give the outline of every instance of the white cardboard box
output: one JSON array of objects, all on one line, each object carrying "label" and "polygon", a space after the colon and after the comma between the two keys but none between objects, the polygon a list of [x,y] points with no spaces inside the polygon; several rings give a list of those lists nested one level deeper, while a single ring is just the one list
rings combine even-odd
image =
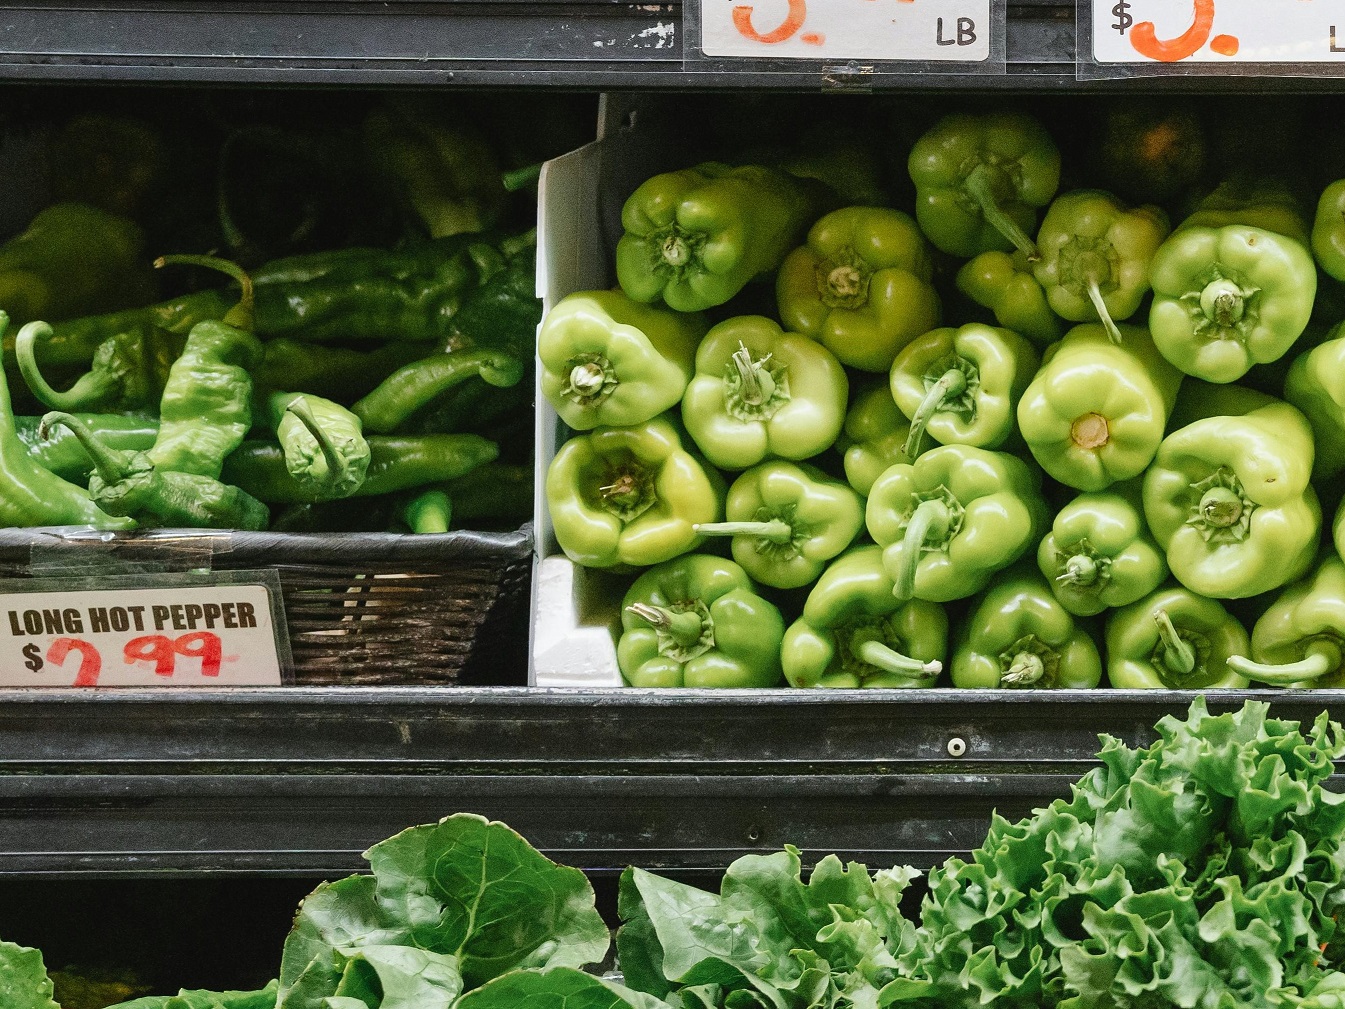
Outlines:
[{"label": "white cardboard box", "polygon": [[[687,154],[679,151],[675,133],[649,98],[603,95],[600,105],[597,141],[544,164],[539,184],[537,292],[546,315],[561,298],[577,291],[610,288],[615,284],[613,256],[621,230],[620,213],[627,196],[649,176],[686,165]],[[535,547],[530,654],[530,685],[541,687],[616,687],[622,684],[614,647],[619,630],[619,603],[631,579],[574,565],[558,550],[545,501],[545,476],[556,450],[571,434],[537,388],[536,393]]]}]

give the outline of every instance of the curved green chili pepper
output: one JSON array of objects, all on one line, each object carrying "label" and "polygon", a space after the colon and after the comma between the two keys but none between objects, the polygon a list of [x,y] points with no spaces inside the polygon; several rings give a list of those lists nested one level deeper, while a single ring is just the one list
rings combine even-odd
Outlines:
[{"label": "curved green chili pepper", "polygon": [[[50,431],[45,439],[39,435],[41,418],[33,416],[14,417],[14,433],[26,447],[30,457],[44,468],[73,483],[86,483],[93,464],[80,442],[66,430]],[[143,415],[83,414],[76,416],[106,445],[114,449],[130,451],[146,451],[152,446],[158,431],[158,419]]]},{"label": "curved green chili pepper", "polygon": [[398,515],[414,534],[445,533],[449,531],[453,513],[451,499],[443,490],[432,488],[417,492],[398,507]]},{"label": "curved green chili pepper", "polygon": [[502,388],[514,386],[521,380],[524,369],[522,362],[501,352],[489,350],[472,350],[434,356],[406,365],[353,405],[352,411],[369,431],[382,434],[391,432],[410,416],[443,392],[477,375],[490,385]]},{"label": "curved green chili pepper", "polygon": [[310,344],[286,338],[277,338],[265,341],[263,359],[252,371],[254,383],[264,388],[289,390],[316,395],[340,402],[352,402],[374,390],[379,384],[398,369],[426,356],[428,348],[424,344],[390,341],[374,350],[362,351],[345,348]]},{"label": "curved green chili pepper", "polygon": [[108,339],[95,350],[91,369],[65,391],[54,390],[42,375],[36,357],[38,342],[51,340],[54,327],[40,320],[23,325],[15,339],[15,356],[22,376],[35,397],[49,408],[70,412],[136,409],[158,403],[172,365],[183,349],[183,340],[177,335],[138,326]]},{"label": "curved green chili pepper", "polygon": [[276,392],[265,397],[265,410],[285,455],[287,469],[295,479],[327,497],[346,497],[363,483],[370,461],[369,446],[363,435],[361,421],[355,414],[330,400],[298,393]]}]

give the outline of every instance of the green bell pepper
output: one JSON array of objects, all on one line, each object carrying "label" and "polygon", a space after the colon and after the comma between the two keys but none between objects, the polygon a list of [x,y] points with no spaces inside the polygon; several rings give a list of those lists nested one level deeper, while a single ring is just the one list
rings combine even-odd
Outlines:
[{"label": "green bell pepper", "polygon": [[1101,325],[1085,324],[1072,328],[1063,341],[1046,351],[1045,362],[1019,401],[1017,414],[1020,432],[1038,463],[1052,478],[1081,491],[1097,491],[1144,472],[1159,446],[1183,376],[1161,358],[1143,328],[1122,325],[1123,343],[1115,345]]},{"label": "green bell pepper", "polygon": [[912,462],[904,450],[910,425],[893,400],[888,381],[871,386],[855,396],[847,413],[844,428],[837,441],[837,448],[842,454],[844,472],[851,487],[867,498],[873,484],[883,471],[895,464]]},{"label": "green bell pepper", "polygon": [[1041,540],[1037,555],[1038,566],[1061,605],[1076,616],[1092,616],[1106,609],[1127,605],[1154,591],[1168,576],[1166,561],[1144,525],[1137,487],[1127,486],[1106,492],[1081,494],[1058,511],[1050,532]]},{"label": "green bell pepper", "polygon": [[781,677],[781,644],[784,632],[783,617],[774,605],[757,595],[747,574],[733,562],[706,555],[688,555],[661,564],[640,575],[622,600],[622,633],[617,648],[618,664],[627,683],[636,687],[748,688],[776,686]]},{"label": "green bell pepper", "polygon": [[1094,641],[1052,594],[1045,581],[1034,571],[1023,568],[1009,574],[986,592],[965,622],[950,665],[953,686],[964,688],[1048,689],[1084,689],[1099,686],[1103,665]]},{"label": "green bell pepper", "polygon": [[648,306],[631,300],[618,290],[574,293],[560,301],[545,318],[537,336],[537,354],[541,369],[541,390],[563,421],[575,430],[589,430],[598,426],[624,426],[644,423],[678,404],[692,375],[697,347],[708,327],[702,314],[680,314],[659,306]]},{"label": "green bell pepper", "polygon": [[696,167],[657,175],[643,183],[627,200],[622,211],[623,234],[616,249],[616,271],[621,288],[635,301],[647,303],[661,299],[677,311],[701,311],[727,302],[753,279],[776,270],[819,211],[823,186],[776,169],[759,166],[732,167],[718,163],[706,163]]},{"label": "green bell pepper", "polygon": [[776,588],[798,588],[815,581],[829,561],[847,548],[864,527],[864,505],[859,495],[847,485],[830,479],[813,467],[777,461],[759,464],[738,477],[729,488],[725,510],[726,522],[698,524],[693,527],[699,536],[730,536],[733,557],[757,582]]},{"label": "green bell pepper", "polygon": [[778,324],[762,316],[741,316],[721,322],[708,332],[696,353],[695,372],[682,399],[682,419],[689,434],[709,461],[726,469],[743,470],[771,456],[800,461],[822,452],[836,440],[844,423],[849,384],[842,365],[825,347],[801,335],[783,332]]},{"label": "green bell pepper", "polygon": [[1257,621],[1251,635],[1250,655],[1232,655],[1226,662],[1233,671],[1256,683],[1290,687],[1330,688],[1345,685],[1345,565],[1339,556],[1332,555],[1325,558],[1312,576],[1284,589]]},{"label": "green bell pepper", "polygon": [[599,428],[565,442],[551,462],[546,479],[546,498],[558,545],[575,562],[589,567],[646,566],[657,564],[694,549],[702,540],[694,531],[695,524],[719,521],[723,508],[723,493],[717,477],[686,451],[672,422],[658,417],[642,425],[620,428]]},{"label": "green bell pepper", "polygon": [[985,251],[1017,249],[1032,259],[1038,254],[1028,233],[1035,230],[1037,208],[1046,206],[1058,190],[1060,171],[1060,152],[1042,124],[1019,113],[993,113],[982,116],[956,114],[944,118],[915,142],[908,159],[908,171],[916,189],[917,222],[931,242],[942,251],[954,256],[971,257]]},{"label": "green bell pepper", "polygon": [[1345,559],[1345,501],[1341,502],[1333,519],[1332,532],[1333,543],[1338,554]]},{"label": "green bell pepper", "polygon": [[1177,231],[1198,227],[1217,229],[1235,225],[1262,229],[1291,239],[1305,247],[1309,244],[1308,226],[1297,200],[1289,186],[1277,180],[1246,176],[1224,182],[1197,205],[1197,209],[1181,222]]},{"label": "green bell pepper", "polygon": [[1040,365],[1038,354],[1024,338],[1009,330],[973,323],[957,328],[940,328],[922,335],[906,347],[893,364],[890,375],[891,394],[898,406],[911,423],[904,453],[911,458],[917,457],[925,433],[941,444],[964,444],[984,448],[998,448],[1013,434],[1016,406]]},{"label": "green bell pepper", "polygon": [[1314,560],[1321,523],[1320,505],[1310,481],[1313,457],[1312,432],[1304,416],[1289,404],[1254,396],[1244,397],[1251,408],[1244,413],[1203,418],[1174,431],[1162,443],[1144,480],[1143,496],[1146,519],[1156,540],[1165,551],[1172,574],[1187,588],[1212,598],[1243,598],[1270,591],[1302,575]]},{"label": "green bell pepper", "polygon": [[942,669],[947,647],[948,619],[941,605],[918,599],[902,601],[894,597],[892,582],[884,570],[879,546],[860,546],[840,556],[825,571],[809,594],[801,617],[786,630],[782,647],[783,670],[786,680],[793,687],[878,688],[932,687]]},{"label": "green bell pepper", "polygon": [[1074,322],[1100,321],[1114,342],[1122,341],[1114,320],[1125,320],[1135,314],[1149,289],[1149,266],[1171,228],[1166,213],[1154,206],[1129,209],[1111,194],[1094,190],[1080,190],[1057,197],[1046,213],[1037,241],[1040,257],[1033,271],[1056,315]]},{"label": "green bell pepper", "polygon": [[1293,239],[1267,230],[1240,225],[1219,228],[1183,226],[1160,247],[1153,260],[1150,277],[1155,295],[1148,320],[1154,343],[1166,359],[1187,374],[1220,384],[1237,381],[1255,364],[1277,360],[1295,343],[1310,321],[1317,284],[1316,268],[1306,247]]},{"label": "green bell pepper", "polygon": [[956,284],[960,291],[981,306],[990,310],[1000,326],[1021,334],[1042,347],[1060,340],[1062,333],[1060,321],[1051,309],[1044,290],[1034,275],[1033,266],[1024,253],[1018,252],[989,251],[976,256],[961,267],[956,276]]},{"label": "green bell pepper", "polygon": [[943,603],[979,592],[996,572],[1013,563],[1037,540],[1047,518],[1037,470],[1015,456],[962,445],[938,447],[920,456],[912,465],[894,464],[874,483],[866,505],[866,525],[875,542],[884,547],[883,564],[894,583],[894,593],[898,599],[919,598]]},{"label": "green bell pepper", "polygon": [[1345,470],[1345,336],[1339,336],[1299,355],[1291,365],[1284,382],[1284,398],[1304,414],[1313,430],[1316,450],[1313,469],[1313,480],[1327,480]]},{"label": "green bell pepper", "polygon": [[1311,237],[1312,249],[1318,263],[1324,272],[1338,281],[1345,281],[1345,179],[1330,184],[1323,192],[1318,204]]},{"label": "green bell pepper", "polygon": [[777,274],[776,289],[780,318],[786,327],[821,342],[845,365],[873,372],[886,372],[901,349],[917,336],[939,324],[940,300],[932,284],[932,266],[926,241],[913,221],[901,211],[872,207],[848,207],[825,215],[812,226],[805,244],[789,254]]},{"label": "green bell pepper", "polygon": [[1230,656],[1245,655],[1250,644],[1246,630],[1219,602],[1171,585],[1110,614],[1105,631],[1109,681],[1115,689],[1180,689],[1241,688],[1248,682],[1227,665]]}]

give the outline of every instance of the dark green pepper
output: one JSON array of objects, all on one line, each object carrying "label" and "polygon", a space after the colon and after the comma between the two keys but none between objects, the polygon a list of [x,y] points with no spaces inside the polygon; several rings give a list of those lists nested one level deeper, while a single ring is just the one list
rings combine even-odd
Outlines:
[{"label": "dark green pepper", "polygon": [[[48,432],[48,437],[44,438],[39,434],[41,417],[14,417],[15,434],[28,450],[30,457],[44,468],[71,482],[86,484],[94,463],[77,438],[64,428]],[[77,416],[103,444],[120,451],[145,451],[154,443],[159,427],[157,419],[146,415],[84,414]]]},{"label": "dark green pepper", "polygon": [[173,362],[182,352],[184,340],[175,334],[138,326],[109,338],[96,349],[90,370],[65,391],[54,390],[42,375],[37,360],[38,341],[51,341],[54,329],[46,322],[34,321],[22,327],[15,341],[15,355],[19,369],[30,390],[39,401],[57,411],[81,411],[135,410],[159,404]]},{"label": "dark green pepper", "polygon": [[494,387],[507,388],[518,384],[525,370],[522,362],[501,352],[489,350],[462,350],[453,353],[433,355],[407,365],[390,376],[374,390],[353,405],[352,411],[372,433],[390,433],[414,413],[451,388],[476,376]]}]

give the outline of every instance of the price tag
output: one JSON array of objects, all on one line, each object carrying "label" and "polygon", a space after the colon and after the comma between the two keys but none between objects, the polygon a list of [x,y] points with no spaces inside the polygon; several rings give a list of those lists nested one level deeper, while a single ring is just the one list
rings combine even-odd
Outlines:
[{"label": "price tag", "polygon": [[982,62],[990,58],[991,0],[700,0],[701,49],[705,56],[748,57],[772,59],[932,61]]},{"label": "price tag", "polygon": [[279,686],[289,665],[288,637],[279,600],[279,580],[274,570],[197,576],[177,574],[110,577],[97,580],[45,579],[0,583],[0,686],[118,687],[189,686]]},{"label": "price tag", "polygon": [[1345,62],[1345,0],[1092,0],[1093,52],[1097,63],[1209,64]]}]

